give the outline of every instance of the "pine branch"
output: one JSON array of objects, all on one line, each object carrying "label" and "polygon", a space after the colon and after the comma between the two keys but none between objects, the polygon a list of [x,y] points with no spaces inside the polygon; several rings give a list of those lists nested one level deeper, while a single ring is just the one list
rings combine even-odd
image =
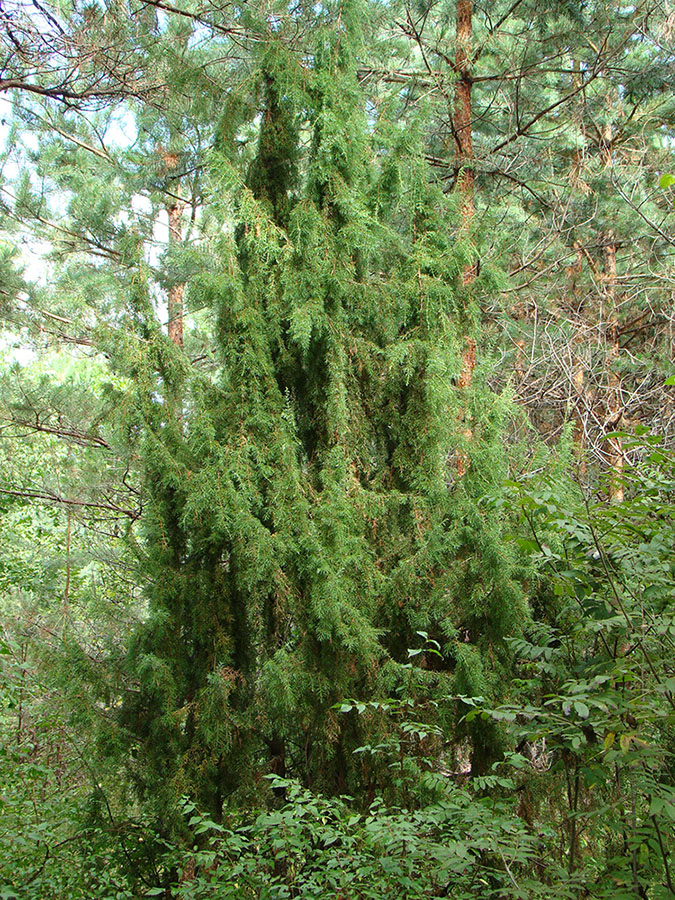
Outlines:
[{"label": "pine branch", "polygon": [[90,508],[113,512],[129,517],[133,522],[141,516],[142,509],[130,509],[122,507],[109,503],[71,499],[50,492],[28,491],[20,491],[0,488],[0,493],[18,498],[39,500],[60,505],[74,506],[80,508]]},{"label": "pine branch", "polygon": [[[10,423],[2,427],[14,426],[29,429],[29,433],[44,433],[68,439],[81,446],[95,445],[107,449],[111,449],[111,445],[103,438],[99,436],[65,428],[58,428],[43,424],[39,421],[31,422],[19,419],[12,419]],[[20,437],[24,435],[16,435]]]}]

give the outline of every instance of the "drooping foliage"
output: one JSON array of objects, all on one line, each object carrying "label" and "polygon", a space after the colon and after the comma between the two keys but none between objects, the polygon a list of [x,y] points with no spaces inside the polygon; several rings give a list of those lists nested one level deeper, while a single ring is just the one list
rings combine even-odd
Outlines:
[{"label": "drooping foliage", "polygon": [[[346,697],[375,698],[396,690],[430,696],[453,689],[493,696],[504,660],[502,636],[516,632],[525,608],[494,518],[476,503],[504,466],[495,429],[499,414],[476,387],[472,438],[479,449],[467,448],[457,392],[461,319],[456,298],[458,266],[452,250],[450,216],[443,195],[430,183],[413,140],[384,147],[368,118],[356,71],[356,54],[364,26],[363,9],[349,0],[319,22],[311,66],[287,54],[280,35],[269,40],[258,69],[262,105],[256,157],[241,181],[222,137],[211,161],[212,197],[235,196],[234,204],[221,204],[220,264],[195,273],[188,287],[192,302],[212,308],[219,363],[215,376],[207,380],[188,372],[180,351],[165,341],[157,349],[156,376],[141,381],[139,400],[145,474],[151,497],[146,523],[149,617],[135,638],[128,662],[139,683],[124,702],[123,721],[135,749],[133,772],[143,792],[163,804],[187,791],[219,814],[225,797],[250,790],[264,772],[295,775],[310,785],[337,792],[378,778],[352,755],[368,727],[338,715],[332,705]],[[438,639],[443,654],[435,672],[410,671],[406,655],[422,631]],[[396,166],[401,189],[387,207],[377,202],[380,185]],[[468,474],[457,478],[456,454],[472,456]],[[487,757],[491,737],[484,728],[474,758]]]}]

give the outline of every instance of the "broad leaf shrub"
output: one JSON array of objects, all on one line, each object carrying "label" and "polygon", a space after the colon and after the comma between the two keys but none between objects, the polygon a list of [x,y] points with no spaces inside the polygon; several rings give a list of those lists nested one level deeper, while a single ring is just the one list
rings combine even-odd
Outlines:
[{"label": "broad leaf shrub", "polygon": [[136,835],[125,834],[123,829],[92,827],[88,824],[91,801],[86,799],[86,789],[72,780],[59,762],[47,758],[35,744],[26,742],[20,746],[5,745],[0,748],[0,900],[131,900],[135,896],[129,876],[129,860],[124,857],[125,845],[132,846],[143,832],[135,828]]},{"label": "broad leaf shrub", "polygon": [[365,813],[355,812],[352,798],[329,799],[310,792],[293,781],[274,778],[273,787],[286,793],[285,803],[277,810],[262,812],[251,824],[217,823],[196,811],[189,801],[183,807],[195,839],[194,850],[166,856],[166,879],[146,895],[162,896],[167,889],[181,900],[208,898],[223,900],[302,898],[309,900],[371,900],[446,897],[464,898],[502,896],[522,897],[545,896],[545,888],[529,875],[517,886],[510,872],[530,869],[538,851],[538,839],[515,814],[512,801],[485,796],[479,799],[470,790],[453,785],[443,776],[435,775],[437,802],[415,811],[387,807],[376,798]]},{"label": "broad leaf shrub", "polygon": [[625,502],[613,505],[579,494],[574,504],[557,483],[541,478],[511,486],[531,536],[523,541],[544,572],[547,596],[543,614],[524,637],[510,642],[520,661],[520,676],[514,684],[518,700],[496,709],[473,708],[466,718],[482,717],[507,727],[518,752],[509,761],[520,773],[516,778],[521,813],[542,839],[542,857],[546,869],[553,858],[566,872],[565,881],[579,885],[580,895],[607,899],[674,897],[673,825],[675,821],[675,791],[673,785],[675,666],[675,457],[661,447],[661,439],[644,431],[636,437],[621,435],[640,462],[624,471]]}]

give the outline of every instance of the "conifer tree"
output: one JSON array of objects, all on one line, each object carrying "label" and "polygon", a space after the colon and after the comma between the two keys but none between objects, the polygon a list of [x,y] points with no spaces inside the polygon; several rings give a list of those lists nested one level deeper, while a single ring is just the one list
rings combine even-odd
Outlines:
[{"label": "conifer tree", "polygon": [[[145,530],[150,613],[133,642],[128,665],[140,681],[125,703],[123,719],[135,752],[134,773],[141,791],[163,806],[182,792],[191,793],[218,815],[226,798],[248,791],[264,771],[287,773],[328,792],[348,790],[370,777],[352,753],[373,723],[340,714],[332,707],[345,697],[380,698],[398,690],[426,699],[449,692],[494,694],[505,662],[502,637],[516,630],[525,608],[495,522],[476,502],[503,472],[496,411],[477,382],[459,398],[456,384],[461,368],[461,311],[455,301],[461,270],[449,242],[449,214],[442,192],[433,185],[415,142],[400,135],[380,164],[357,76],[357,56],[366,18],[360,0],[345,0],[318,24],[311,69],[285,47],[282,34],[270,34],[257,70],[262,106],[256,156],[243,182],[232,164],[232,119],[224,124],[212,160],[213,204],[221,203],[220,263],[195,273],[187,286],[190,302],[213,308],[220,364],[215,380],[188,371],[180,348],[161,340],[144,364],[147,378],[137,371],[146,483],[151,496]],[[438,640],[443,652],[436,671],[410,670],[406,659],[421,630]],[[472,446],[464,448],[458,410],[472,404]],[[485,765],[492,737],[486,733],[473,741],[476,770]],[[455,485],[457,454],[471,454],[470,473]],[[399,189],[380,202],[381,189],[398,181]]]},{"label": "conifer tree", "polygon": [[[407,50],[398,45],[394,64],[390,54],[369,72],[403,94],[406,112],[419,96],[436,109],[427,132],[430,159],[473,222],[472,235],[481,261],[474,272],[475,256],[467,256],[467,275],[477,275],[470,291],[483,309],[484,327],[507,331],[504,353],[513,360],[514,386],[534,425],[551,441],[574,409],[580,443],[594,470],[620,473],[623,457],[619,437],[611,436],[619,423],[657,423],[666,433],[673,414],[672,402],[663,388],[667,366],[656,377],[652,362],[672,357],[672,340],[666,328],[672,280],[669,261],[668,203],[656,186],[661,172],[669,171],[672,152],[672,52],[672,16],[662,3],[643,0],[625,9],[605,0],[549,4],[538,1],[493,3],[484,9],[462,0],[445,3],[400,4],[398,15],[399,30],[409,39]],[[483,291],[483,277],[497,258],[512,277],[498,304],[495,291]],[[495,379],[509,375],[502,356]],[[502,314],[510,305],[512,322]],[[610,490],[619,497],[618,481]]]}]

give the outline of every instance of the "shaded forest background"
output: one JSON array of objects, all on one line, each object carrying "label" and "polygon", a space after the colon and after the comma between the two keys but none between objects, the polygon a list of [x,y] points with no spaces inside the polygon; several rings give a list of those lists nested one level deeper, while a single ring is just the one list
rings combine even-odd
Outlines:
[{"label": "shaded forest background", "polygon": [[0,898],[97,898],[665,898],[675,896],[673,751],[675,554],[674,431],[675,7],[664,1],[452,2],[219,3],[208,0],[51,3],[25,0],[0,5],[1,178],[0,611]]}]

